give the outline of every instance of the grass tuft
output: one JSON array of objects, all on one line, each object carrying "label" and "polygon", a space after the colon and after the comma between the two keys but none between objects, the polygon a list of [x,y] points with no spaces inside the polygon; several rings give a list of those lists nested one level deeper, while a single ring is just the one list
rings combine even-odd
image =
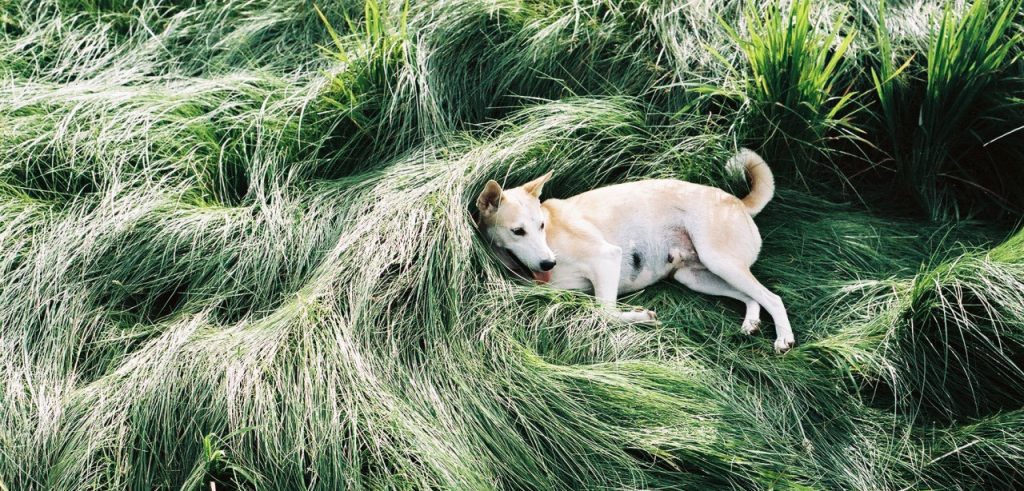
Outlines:
[{"label": "grass tuft", "polygon": [[877,36],[880,48],[880,65],[872,73],[886,147],[892,156],[898,181],[930,216],[967,215],[976,208],[987,208],[990,212],[1019,213],[1024,205],[1015,189],[1024,182],[1019,166],[1015,165],[1024,155],[1021,138],[1012,136],[1019,131],[1024,108],[1018,94],[1020,87],[1020,44],[1023,38],[1018,25],[1022,3],[1015,1],[992,4],[983,0],[974,2],[961,16],[948,3],[933,23],[926,52],[916,53],[896,69],[882,4]]}]

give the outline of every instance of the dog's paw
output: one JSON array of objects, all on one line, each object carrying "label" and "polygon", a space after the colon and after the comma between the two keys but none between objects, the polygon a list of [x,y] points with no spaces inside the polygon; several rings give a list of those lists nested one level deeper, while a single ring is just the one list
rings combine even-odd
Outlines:
[{"label": "dog's paw", "polygon": [[622,320],[629,323],[657,324],[657,314],[652,310],[644,309],[639,307],[630,312],[622,312],[621,315]]},{"label": "dog's paw", "polygon": [[655,311],[647,309],[640,307],[636,307],[633,311],[645,315],[647,318],[647,320],[657,320],[657,315]]},{"label": "dog's paw", "polygon": [[795,340],[792,334],[786,335],[781,335],[775,340],[774,347],[775,351],[780,354],[784,353],[791,349],[795,344]]},{"label": "dog's paw", "polygon": [[761,322],[759,319],[745,319],[743,323],[741,328],[743,333],[748,335],[752,335],[756,333],[760,330]]}]

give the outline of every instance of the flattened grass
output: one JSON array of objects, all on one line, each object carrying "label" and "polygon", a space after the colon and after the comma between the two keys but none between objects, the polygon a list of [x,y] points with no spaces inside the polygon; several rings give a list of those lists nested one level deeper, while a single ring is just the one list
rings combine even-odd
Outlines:
[{"label": "flattened grass", "polygon": [[[378,489],[895,488],[1015,488],[1021,483],[1024,322],[1024,236],[998,222],[930,221],[926,214],[900,216],[828,187],[835,175],[865,196],[892,190],[843,173],[864,166],[850,156],[904,155],[883,143],[889,114],[869,98],[895,87],[892,66],[871,84],[874,5],[774,5],[764,13],[734,2],[706,2],[707,11],[673,3],[447,1],[340,3],[287,5],[269,1],[171,6],[147,2],[28,2],[0,7],[0,422],[0,489],[284,489],[353,487]],[[800,344],[784,357],[771,353],[772,325],[755,337],[740,334],[741,306],[663,283],[620,300],[658,310],[662,325],[616,324],[588,295],[523,284],[504,271],[477,236],[470,206],[487,178],[513,185],[551,169],[556,175],[544,191],[561,198],[601,185],[648,177],[677,177],[745,193],[746,185],[721,167],[738,145],[762,143],[764,124],[778,120],[800,138],[768,138],[781,189],[757,220],[766,245],[754,272],[786,300]],[[928,24],[906,8],[886,9],[886,20],[908,29],[892,39],[893,61],[915,49],[931,63],[947,51],[939,37],[915,46],[912,29]],[[999,62],[980,69],[993,85],[1012,84],[1020,44],[1012,44]],[[984,31],[979,6],[949,11],[933,25]],[[1021,21],[1010,14],[998,39],[1017,39]],[[973,209],[977,196],[954,194],[960,209]],[[913,63],[900,76],[922,77]]]}]

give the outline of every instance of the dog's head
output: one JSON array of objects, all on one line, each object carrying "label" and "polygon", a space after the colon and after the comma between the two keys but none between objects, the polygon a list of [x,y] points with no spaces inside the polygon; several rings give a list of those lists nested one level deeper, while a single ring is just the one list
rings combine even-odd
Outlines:
[{"label": "dog's head", "polygon": [[480,226],[483,232],[504,262],[514,269],[521,269],[520,273],[527,273],[540,282],[550,281],[551,270],[555,265],[555,257],[546,240],[546,217],[541,207],[540,196],[544,184],[551,176],[551,171],[544,175],[519,187],[505,190],[494,180],[488,181],[476,202],[480,215]]}]

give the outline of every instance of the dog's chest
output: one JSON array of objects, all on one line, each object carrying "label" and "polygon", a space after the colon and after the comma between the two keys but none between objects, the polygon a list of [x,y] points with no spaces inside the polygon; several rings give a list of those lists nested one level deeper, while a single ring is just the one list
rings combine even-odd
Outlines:
[{"label": "dog's chest", "polygon": [[554,268],[549,285],[553,288],[587,291],[593,291],[592,283],[589,278],[589,272],[584,264],[564,261]]}]

